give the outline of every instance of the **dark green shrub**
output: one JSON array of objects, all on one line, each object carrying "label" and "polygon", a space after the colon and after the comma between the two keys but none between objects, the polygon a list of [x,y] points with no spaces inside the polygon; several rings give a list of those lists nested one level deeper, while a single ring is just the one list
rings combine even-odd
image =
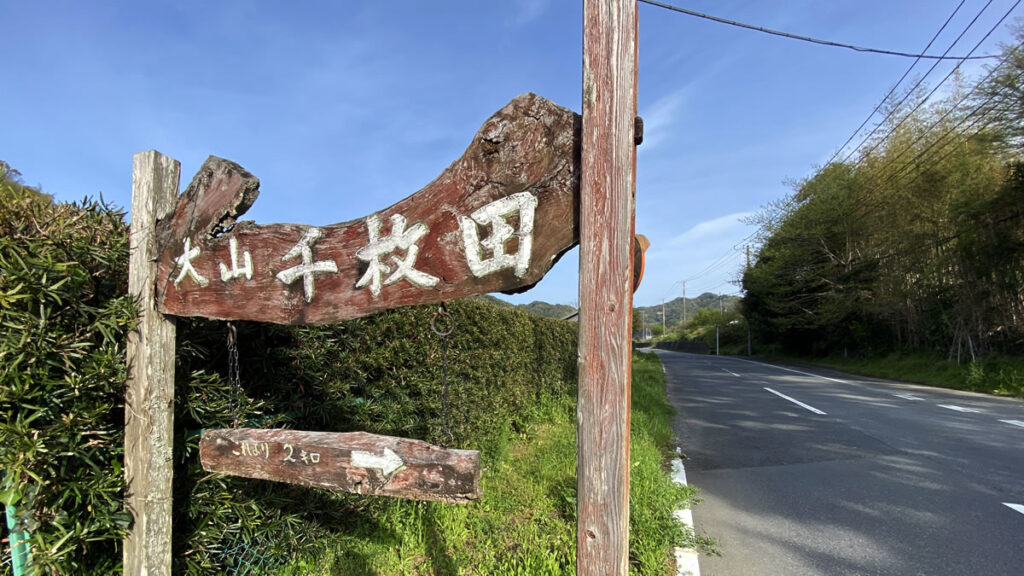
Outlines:
[{"label": "dark green shrub", "polygon": [[127,230],[122,213],[104,204],[87,200],[78,204],[53,204],[49,198],[19,184],[5,173],[0,175],[0,326],[0,466],[14,486],[5,499],[18,507],[18,527],[29,530],[35,567],[42,573],[108,574],[120,571],[120,541],[131,520],[123,505],[123,405],[125,337],[136,315],[123,287],[127,284]]}]

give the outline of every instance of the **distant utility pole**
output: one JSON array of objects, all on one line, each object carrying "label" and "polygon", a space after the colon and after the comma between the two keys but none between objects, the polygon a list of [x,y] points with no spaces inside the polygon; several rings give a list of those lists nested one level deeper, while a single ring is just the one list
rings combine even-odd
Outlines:
[{"label": "distant utility pole", "polygon": [[682,283],[683,307],[683,326],[685,326],[687,321],[686,302],[686,283],[685,279]]},{"label": "distant utility pole", "polygon": [[723,295],[721,293],[719,297],[720,303],[720,312],[723,313],[724,313]]},{"label": "distant utility pole", "polygon": [[665,332],[666,328],[665,307],[665,301],[663,298],[662,304],[662,308],[661,312],[662,318],[663,333]]},{"label": "distant utility pole", "polygon": [[716,355],[719,355],[719,325],[716,324]]}]

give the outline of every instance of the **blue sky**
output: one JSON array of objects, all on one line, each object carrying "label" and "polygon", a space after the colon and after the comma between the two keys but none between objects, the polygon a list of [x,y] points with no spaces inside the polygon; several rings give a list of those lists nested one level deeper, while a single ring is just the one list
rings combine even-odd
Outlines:
[{"label": "blue sky", "polygon": [[[24,180],[65,201],[100,195],[122,208],[130,205],[132,154],[154,148],[181,161],[184,186],[209,153],[237,161],[261,179],[261,196],[247,217],[261,223],[296,222],[320,225],[365,217],[417,191],[461,154],[482,122],[517,94],[531,91],[579,112],[581,98],[582,0],[336,1],[17,2],[0,0],[0,18],[5,30],[0,158],[22,172]],[[790,191],[787,182],[808,176],[846,140],[911,63],[910,59],[818,46],[729,27],[643,4],[639,8],[639,101],[647,136],[638,153],[637,230],[652,240],[643,284],[635,295],[635,305],[651,305],[680,296],[684,279],[688,297],[705,292],[732,293],[751,231],[740,219]],[[770,28],[852,44],[912,52],[922,50],[960,0],[676,1],[676,5]],[[578,264],[575,249],[533,290],[509,300],[576,303]],[[1012,5],[1013,0],[995,0],[949,54],[966,54]],[[967,0],[929,53],[941,53],[988,1]],[[1011,36],[1004,23],[975,53],[992,54]],[[952,65],[943,64],[927,79],[937,82]],[[968,78],[982,71],[980,62],[964,65]],[[920,77],[930,64],[921,63],[914,71]]]}]

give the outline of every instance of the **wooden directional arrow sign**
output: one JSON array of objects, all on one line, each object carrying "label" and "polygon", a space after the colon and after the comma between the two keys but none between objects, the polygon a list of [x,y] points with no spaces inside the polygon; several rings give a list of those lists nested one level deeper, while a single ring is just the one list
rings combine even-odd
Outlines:
[{"label": "wooden directional arrow sign", "polygon": [[[259,180],[231,161],[210,157],[181,196],[172,219],[161,223],[156,291],[159,310],[165,314],[297,324],[329,323],[400,306],[444,301],[487,292],[525,290],[540,280],[561,255],[578,243],[579,116],[531,93],[515,98],[484,123],[463,155],[426,187],[389,208],[357,220],[320,227],[295,224],[257,225],[236,220],[253,204],[258,193]],[[337,203],[361,193],[338,184]]]},{"label": "wooden directional arrow sign", "polygon": [[211,472],[332,489],[367,495],[380,495],[455,503],[463,503],[481,498],[479,451],[440,448],[422,441],[375,435],[363,432],[338,433],[258,429],[218,429],[205,431],[200,442],[200,458],[204,469]]}]

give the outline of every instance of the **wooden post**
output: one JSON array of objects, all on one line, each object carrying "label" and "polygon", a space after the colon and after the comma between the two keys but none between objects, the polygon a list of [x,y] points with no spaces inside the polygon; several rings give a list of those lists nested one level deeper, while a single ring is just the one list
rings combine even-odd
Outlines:
[{"label": "wooden post", "polygon": [[139,323],[137,329],[129,334],[127,346],[128,376],[125,403],[126,416],[125,445],[126,503],[134,518],[134,525],[125,539],[123,557],[124,575],[169,576],[171,572],[174,371],[175,367],[175,322],[156,311],[154,289],[159,254],[156,230],[157,221],[172,215],[176,203],[179,185],[180,166],[177,161],[152,150],[136,154],[133,159],[133,191],[130,233],[129,291],[139,306]]},{"label": "wooden post", "polygon": [[579,367],[578,424],[578,490],[577,575],[624,575],[628,574],[630,371],[631,367],[632,257],[635,176],[636,58],[637,5],[635,0],[584,0],[584,49],[581,160]]}]

